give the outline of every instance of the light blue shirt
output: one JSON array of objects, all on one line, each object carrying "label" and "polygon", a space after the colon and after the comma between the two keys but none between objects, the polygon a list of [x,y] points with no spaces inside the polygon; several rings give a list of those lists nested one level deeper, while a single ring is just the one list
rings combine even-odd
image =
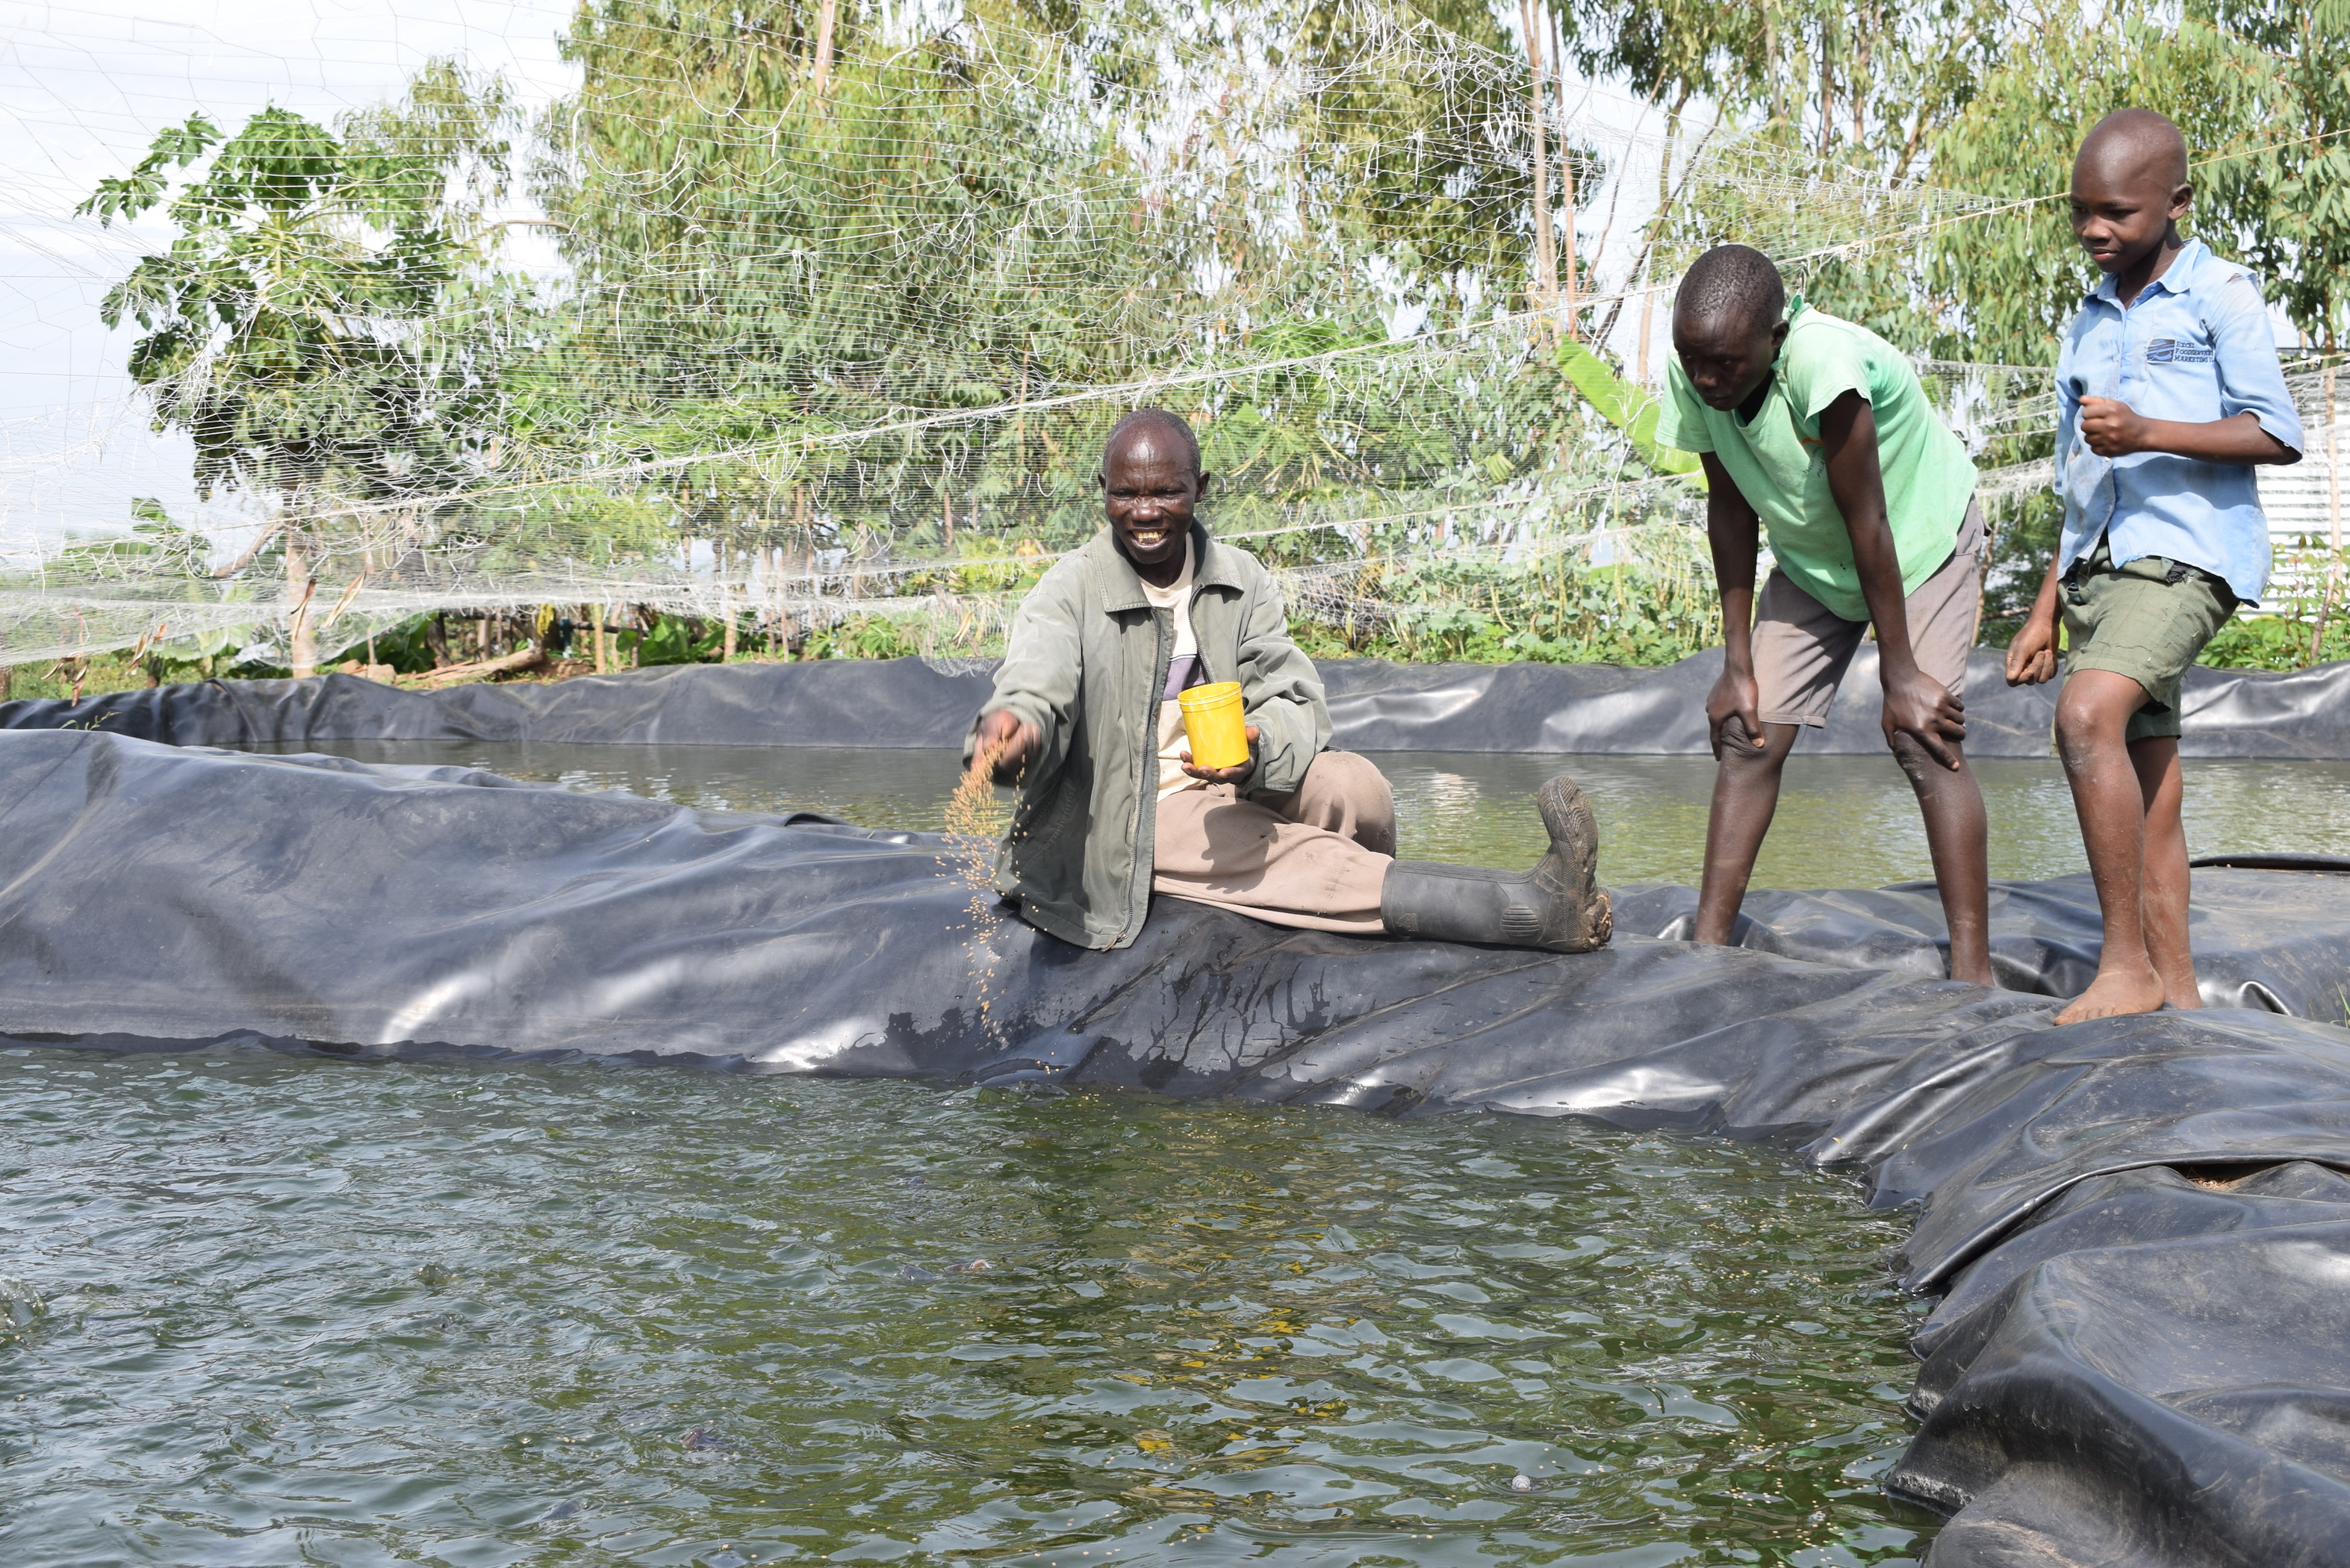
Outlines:
[{"label": "light blue shirt", "polygon": [[2269,535],[2252,465],[2213,463],[2148,452],[2109,460],[2096,455],[2078,437],[2080,402],[2085,396],[2117,400],[2149,419],[2203,423],[2252,412],[2263,429],[2299,455],[2304,438],[2283,379],[2265,302],[2248,271],[2214,256],[2200,241],[2189,241],[2126,309],[2118,302],[2113,274],[2087,296],[2069,330],[2057,367],[2059,413],[2054,485],[2065,506],[2059,571],[2093,550],[2100,533],[2109,535],[2114,565],[2154,556],[2196,566],[2224,579],[2240,601],[2255,604],[2264,589],[2271,564]]}]

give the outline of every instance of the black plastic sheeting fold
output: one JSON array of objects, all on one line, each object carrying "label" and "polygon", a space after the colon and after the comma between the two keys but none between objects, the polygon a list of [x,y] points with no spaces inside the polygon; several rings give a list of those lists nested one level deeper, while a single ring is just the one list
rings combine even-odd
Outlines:
[{"label": "black plastic sheeting fold", "polygon": [[[436,692],[402,691],[342,674],[301,680],[215,681],[88,698],[0,703],[0,729],[88,728],[183,745],[237,745],[326,740],[485,740],[630,744],[801,745],[931,748],[957,746],[992,685],[988,661],[905,659],[671,667],[541,683],[463,686]],[[1703,702],[1721,665],[1717,649],[1657,670],[1607,666],[1411,664],[1355,659],[1321,662],[1338,746],[1362,751],[1705,754]],[[2190,670],[2185,688],[2182,749],[2188,755],[2350,760],[2350,663],[2288,674]],[[1997,651],[1977,649],[1969,669],[1967,749],[1977,758],[2049,755],[2055,685],[2008,689]],[[1828,755],[1882,753],[1874,645],[1863,645],[1823,731],[1805,733],[1802,749]]]},{"label": "black plastic sheeting fold", "polygon": [[[2047,998],[1904,973],[1931,945],[1915,893],[1783,895],[1735,949],[1653,939],[1621,916],[1616,945],[1582,957],[1283,930],[1205,907],[1162,901],[1132,949],[1085,953],[1009,919],[979,920],[940,839],[522,785],[475,771],[172,749],[98,730],[0,735],[0,1036],[135,1052],[236,1039],[331,1054],[628,1058],[749,1070],[1132,1087],[1408,1115],[1482,1110],[1786,1140],[1809,1159],[1864,1171],[1877,1206],[1916,1205],[1918,1221],[1898,1265],[1909,1285],[1949,1293],[1921,1340],[1920,1432],[1889,1484],[1953,1515],[1932,1564],[2350,1563],[2350,1033],[2268,1010],[2212,1010],[2052,1028]],[[2274,998],[2311,999],[2321,972],[2350,973],[2350,876],[2223,868],[2198,876],[2206,962]],[[2064,882],[2005,888],[2003,940],[2076,943],[2087,891]],[[1687,890],[1633,888],[1618,908],[1668,928]],[[1835,921],[1878,933],[1839,955]]]}]

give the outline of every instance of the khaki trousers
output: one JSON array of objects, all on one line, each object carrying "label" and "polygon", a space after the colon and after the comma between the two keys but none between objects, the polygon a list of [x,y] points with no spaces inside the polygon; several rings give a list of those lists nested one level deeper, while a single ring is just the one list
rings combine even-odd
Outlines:
[{"label": "khaki trousers", "polygon": [[1231,909],[1271,924],[1347,933],[1374,935],[1385,929],[1379,913],[1384,880],[1397,841],[1391,787],[1372,763],[1353,753],[1326,751],[1315,758],[1298,789],[1286,795],[1243,801],[1229,784],[1180,791],[1158,803],[1154,851],[1154,892]]}]

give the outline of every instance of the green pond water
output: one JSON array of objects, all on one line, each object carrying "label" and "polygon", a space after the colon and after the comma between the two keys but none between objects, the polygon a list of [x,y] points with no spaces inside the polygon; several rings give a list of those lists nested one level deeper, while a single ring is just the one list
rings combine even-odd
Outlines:
[{"label": "green pond water", "polygon": [[367,1064],[222,1053],[133,1059],[21,1048],[0,1055],[0,1560],[12,1564],[590,1564],[986,1561],[1087,1564],[1871,1563],[1914,1556],[1932,1521],[1882,1498],[1875,1480],[1906,1441],[1911,1306],[1892,1295],[1881,1265],[1903,1222],[1861,1210],[1848,1179],[1794,1168],[1782,1151],[1572,1125],[1467,1117],[1405,1124],[1343,1112],[619,1068]]},{"label": "green pond water", "polygon": [[[1602,873],[1610,882],[1697,882],[1713,771],[1708,758],[1383,753],[1376,758],[1396,789],[1402,854],[1410,857],[1513,866],[1532,862],[1545,842],[1529,799],[1543,779],[1565,770],[1589,793],[1602,828]],[[307,747],[373,762],[464,763],[517,778],[633,794],[712,808],[821,810],[866,826],[938,830],[960,768],[949,752],[556,745],[479,742],[319,742]],[[1755,887],[1853,888],[1932,876],[1915,799],[1890,757],[1798,756],[1790,762],[1783,800],[1754,875]],[[2350,854],[2350,762],[2189,761],[2185,813],[2193,852],[2292,851]],[[1974,763],[1990,813],[1991,876],[2037,880],[2086,870],[2069,792],[2054,760],[1991,760]]]},{"label": "green pond water", "polygon": [[[1781,1149],[1480,1116],[1401,1124],[1347,1113],[609,1067],[357,1064],[233,1051],[133,1058],[22,1048],[0,1053],[0,1560],[12,1564],[740,1564],[782,1561],[1353,1564],[1863,1564],[1914,1559],[1934,1521],[1882,1497],[1876,1480],[1908,1439],[1906,1335],[1922,1308],[1893,1293],[1882,1266],[1905,1221],[1863,1210],[1849,1179],[1798,1169]],[[740,809],[809,805],[873,825],[934,828],[956,764],[940,753],[371,744],[331,748],[369,761],[463,762],[521,777]],[[1510,862],[1539,848],[1524,794],[1557,765],[1577,773],[1598,803],[1614,880],[1692,877],[1708,771],[1686,759],[1381,758],[1398,784],[1408,854]],[[1848,886],[1923,874],[1916,818],[1888,763],[1815,758],[1796,773],[1762,879]],[[2316,764],[2199,764],[2189,802],[2199,847],[2350,848],[2350,769]],[[2053,767],[1991,763],[1998,873],[2037,877],[2076,867],[2068,809]]]}]

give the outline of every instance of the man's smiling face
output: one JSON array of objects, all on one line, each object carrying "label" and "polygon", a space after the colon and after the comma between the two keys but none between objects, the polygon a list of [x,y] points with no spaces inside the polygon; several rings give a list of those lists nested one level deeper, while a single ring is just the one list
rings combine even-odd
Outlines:
[{"label": "man's smiling face", "polygon": [[1120,435],[1105,452],[1100,479],[1107,518],[1125,554],[1139,567],[1157,566],[1180,556],[1194,521],[1194,513],[1206,479],[1174,431],[1147,423],[1138,425]]}]

